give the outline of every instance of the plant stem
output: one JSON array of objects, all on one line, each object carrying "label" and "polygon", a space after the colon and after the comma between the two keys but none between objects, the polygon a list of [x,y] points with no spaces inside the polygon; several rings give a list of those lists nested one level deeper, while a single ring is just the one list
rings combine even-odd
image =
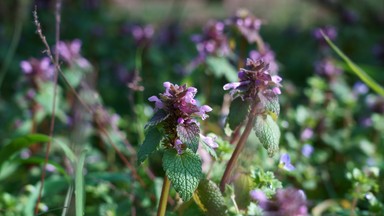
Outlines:
[{"label": "plant stem", "polygon": [[168,196],[170,188],[170,182],[166,175],[165,174],[164,179],[163,186],[158,209],[157,216],[164,216],[165,214],[166,209],[167,205]]},{"label": "plant stem", "polygon": [[232,155],[226,167],[226,169],[220,183],[220,189],[223,193],[225,191],[225,187],[228,182],[232,172],[237,162],[238,158],[244,147],[250,133],[252,129],[256,115],[255,114],[256,110],[256,106],[257,105],[253,104],[252,109],[248,116],[248,121],[246,125],[246,127],[240,138]]}]

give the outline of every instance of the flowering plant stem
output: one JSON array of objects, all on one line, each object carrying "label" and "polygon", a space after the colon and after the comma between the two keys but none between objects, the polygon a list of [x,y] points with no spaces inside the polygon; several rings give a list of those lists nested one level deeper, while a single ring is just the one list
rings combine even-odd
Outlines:
[{"label": "flowering plant stem", "polygon": [[240,154],[244,148],[246,142],[253,127],[255,118],[256,116],[256,104],[252,104],[252,109],[248,116],[248,120],[246,126],[246,127],[240,138],[232,155],[227,165],[223,176],[220,183],[220,189],[223,193],[225,190],[225,186],[228,182],[230,178],[232,172],[237,162],[238,158]]},{"label": "flowering plant stem", "polygon": [[162,190],[160,200],[158,209],[157,216],[164,216],[165,214],[166,209],[167,205],[168,196],[170,188],[170,181],[166,175],[165,174],[164,178]]}]

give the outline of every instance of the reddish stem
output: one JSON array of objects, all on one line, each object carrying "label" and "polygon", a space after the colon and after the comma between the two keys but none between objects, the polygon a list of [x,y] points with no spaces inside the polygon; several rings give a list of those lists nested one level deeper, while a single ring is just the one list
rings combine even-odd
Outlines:
[{"label": "reddish stem", "polygon": [[228,183],[231,176],[231,174],[237,162],[238,158],[240,154],[244,148],[246,142],[254,124],[254,120],[256,116],[256,105],[253,105],[251,111],[248,116],[248,120],[246,126],[246,127],[240,138],[232,155],[226,167],[226,169],[220,183],[220,189],[223,193],[225,191],[225,187],[227,183]]}]

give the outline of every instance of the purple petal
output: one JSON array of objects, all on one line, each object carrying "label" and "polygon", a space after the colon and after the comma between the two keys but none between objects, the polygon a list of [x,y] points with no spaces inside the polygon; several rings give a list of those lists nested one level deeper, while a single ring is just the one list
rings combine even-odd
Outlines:
[{"label": "purple petal", "polygon": [[200,111],[207,112],[211,112],[212,110],[212,108],[211,107],[207,105],[203,105],[200,109]]},{"label": "purple petal", "polygon": [[290,156],[289,155],[285,153],[285,154],[282,155],[280,159],[280,162],[283,162],[285,164],[290,164]]},{"label": "purple petal", "polygon": [[184,119],[180,117],[179,117],[177,121],[178,124],[183,124],[184,123]]},{"label": "purple petal", "polygon": [[25,74],[29,74],[31,73],[33,69],[31,64],[29,63],[31,62],[25,61],[21,61],[20,66],[23,71]]},{"label": "purple petal", "polygon": [[215,141],[217,137],[216,136],[210,137],[212,136],[208,136],[200,135],[201,138],[203,142],[212,148],[217,148],[219,146],[218,143],[215,142]]},{"label": "purple petal", "polygon": [[234,89],[240,86],[242,84],[239,82],[232,82],[234,83],[229,83],[224,85],[223,88],[225,90]]},{"label": "purple petal", "polygon": [[280,95],[281,93],[281,92],[280,88],[276,87],[275,86],[272,90],[276,95]]},{"label": "purple petal", "polygon": [[296,168],[291,164],[285,164],[284,166],[284,170],[285,169],[288,171],[292,171]]},{"label": "purple petal", "polygon": [[307,157],[311,157],[309,156],[313,153],[314,149],[311,145],[307,144],[305,144],[302,149],[301,151],[304,156]]},{"label": "purple petal", "polygon": [[264,192],[258,189],[257,189],[250,191],[250,195],[252,199],[259,202],[263,202],[267,201],[267,197]]}]

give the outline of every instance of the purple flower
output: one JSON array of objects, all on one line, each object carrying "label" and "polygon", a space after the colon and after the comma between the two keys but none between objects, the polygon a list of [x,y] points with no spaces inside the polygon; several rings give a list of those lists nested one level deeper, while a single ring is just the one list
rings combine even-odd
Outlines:
[{"label": "purple flower", "polygon": [[60,56],[61,56],[64,61],[71,65],[75,65],[83,69],[88,69],[91,67],[90,63],[86,59],[81,56],[80,52],[82,44],[82,42],[78,39],[76,39],[71,42],[66,42],[60,41],[57,48]]},{"label": "purple flower", "polygon": [[353,93],[356,95],[363,95],[367,93],[368,93],[369,90],[367,86],[363,83],[359,81],[355,83],[353,87]]},{"label": "purple flower", "polygon": [[147,99],[151,102],[155,102],[156,109],[160,109],[163,108],[163,104],[161,100],[156,96],[152,96]]},{"label": "purple flower", "polygon": [[310,128],[305,128],[302,132],[300,138],[301,136],[301,140],[305,141],[310,139],[312,138],[314,133],[312,129]]},{"label": "purple flower", "polygon": [[288,171],[292,171],[296,168],[291,164],[291,160],[289,155],[287,154],[283,154],[280,159],[280,162],[279,167],[283,168]]},{"label": "purple flower", "polygon": [[137,43],[143,43],[149,41],[150,41],[154,34],[154,29],[152,25],[146,25],[142,26],[138,25],[132,26],[131,33],[134,39]]},{"label": "purple flower", "polygon": [[211,107],[207,105],[204,105],[200,107],[199,112],[196,113],[198,116],[202,118],[202,120],[204,120],[209,116],[205,113],[213,111],[212,110],[212,108]]},{"label": "purple flower", "polygon": [[290,188],[286,189],[279,189],[276,194],[276,201],[278,204],[279,208],[278,212],[282,215],[288,215],[303,216],[309,214],[307,213],[306,198],[305,194],[302,190],[298,190],[293,188]]},{"label": "purple flower", "polygon": [[231,95],[240,96],[244,100],[257,100],[264,101],[266,97],[275,97],[280,94],[281,94],[281,90],[280,90],[282,78],[276,75],[271,75],[268,70],[268,65],[262,60],[257,60],[247,59],[246,66],[245,68],[241,68],[238,73],[239,81],[237,82],[229,83],[223,86],[223,90],[230,90]]},{"label": "purple flower", "polygon": [[279,189],[272,199],[268,200],[264,193],[257,189],[250,192],[252,200],[258,201],[259,206],[263,209],[265,215],[275,215],[298,216],[307,216],[308,214],[307,204],[306,197],[303,191],[292,188],[285,189]]},{"label": "purple flower", "polygon": [[259,51],[255,50],[250,51],[249,55],[251,59],[255,61],[259,59],[261,59],[270,66],[268,68],[270,73],[271,74],[277,74],[279,67],[277,63],[275,57],[275,53],[268,47],[270,46],[265,45],[263,51]]},{"label": "purple flower", "polygon": [[218,138],[215,136],[205,136],[201,134],[200,133],[200,137],[203,142],[212,148],[217,148],[219,146],[216,142],[215,140]]},{"label": "purple flower", "polygon": [[182,147],[182,143],[183,144],[181,140],[177,139],[174,144],[174,147],[177,151],[179,155],[182,154],[182,149],[183,151]]},{"label": "purple flower", "polygon": [[46,163],[45,170],[49,172],[53,172],[56,171],[56,167],[51,164],[48,163],[47,165]]},{"label": "purple flower", "polygon": [[249,43],[251,43],[255,42],[260,39],[259,32],[260,28],[263,22],[259,19],[251,14],[249,11],[245,10],[239,10],[234,17],[231,18],[228,22],[233,25],[237,27],[237,28],[240,32],[246,39]]},{"label": "purple flower", "polygon": [[335,65],[333,60],[329,58],[326,58],[322,60],[315,63],[315,69],[316,73],[322,76],[324,76],[331,80],[332,80],[343,71]]},{"label": "purple flower", "polygon": [[202,34],[200,35],[195,35],[192,37],[192,41],[196,42],[196,47],[199,53],[200,58],[204,58],[203,59],[207,56],[212,55],[224,56],[228,55],[230,51],[229,46],[227,40],[227,38],[224,33],[224,23],[220,22],[215,22],[211,21],[205,27]]},{"label": "purple flower", "polygon": [[304,156],[308,158],[313,153],[314,149],[311,145],[307,144],[305,144],[302,148],[302,149],[301,151]]},{"label": "purple flower", "polygon": [[[197,92],[197,89],[193,87],[188,87],[185,85],[181,86],[165,81],[163,85],[165,89],[164,93],[160,94],[159,97],[155,96],[151,96],[148,100],[155,103],[157,119],[161,119],[160,121],[166,129],[168,143],[172,143],[173,147],[181,154],[186,145],[181,144],[183,140],[188,146],[188,142],[179,137],[179,133],[191,134],[198,136],[200,131],[198,122],[193,118],[200,117],[204,120],[209,116],[205,113],[212,111],[212,108],[206,105],[198,106],[196,101],[194,98]],[[213,140],[207,139],[208,144],[214,145]],[[153,124],[159,124],[158,120]]]},{"label": "purple flower", "polygon": [[251,191],[250,190],[250,195],[252,199],[259,202],[259,203],[266,202],[268,200],[267,197],[263,191],[258,189],[256,189]]},{"label": "purple flower", "polygon": [[46,81],[51,80],[53,79],[54,71],[54,66],[50,64],[50,58],[46,57],[40,60],[33,58],[32,58],[27,61],[22,61],[20,62],[20,66],[25,75],[29,77],[33,80],[37,79],[39,80]]}]

